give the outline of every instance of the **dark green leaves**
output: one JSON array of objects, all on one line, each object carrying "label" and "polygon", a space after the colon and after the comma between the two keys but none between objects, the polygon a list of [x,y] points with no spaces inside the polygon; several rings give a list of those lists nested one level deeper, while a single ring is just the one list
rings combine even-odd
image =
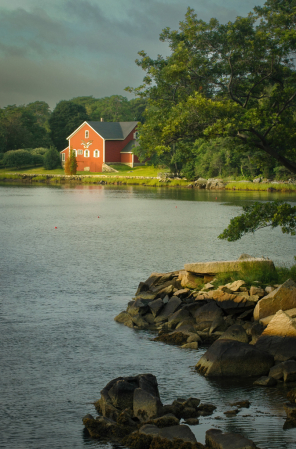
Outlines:
[{"label": "dark green leaves", "polygon": [[296,231],[296,206],[293,207],[287,203],[285,203],[278,201],[272,201],[274,202],[260,203],[256,202],[252,204],[243,207],[244,213],[241,215],[232,219],[231,220],[229,225],[218,238],[230,241],[235,241],[241,238],[245,234],[256,231],[269,226],[273,228],[280,226],[283,233],[295,235]]}]

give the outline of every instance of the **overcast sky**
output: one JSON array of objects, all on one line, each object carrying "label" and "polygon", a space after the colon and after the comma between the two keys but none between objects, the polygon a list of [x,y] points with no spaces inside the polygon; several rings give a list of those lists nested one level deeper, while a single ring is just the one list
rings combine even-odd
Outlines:
[{"label": "overcast sky", "polygon": [[130,97],[123,89],[127,86],[137,87],[141,83],[144,73],[135,63],[138,51],[144,50],[153,58],[158,54],[166,55],[167,45],[159,41],[159,35],[162,29],[168,26],[177,30],[179,22],[183,20],[188,6],[192,7],[201,19],[206,20],[214,16],[222,22],[235,19],[237,15],[245,15],[256,5],[263,5],[265,0],[81,0],[0,0],[0,108],[10,104],[25,104],[38,100],[46,101],[52,109],[61,100],[67,100],[77,96],[92,95],[97,98],[117,94]]}]

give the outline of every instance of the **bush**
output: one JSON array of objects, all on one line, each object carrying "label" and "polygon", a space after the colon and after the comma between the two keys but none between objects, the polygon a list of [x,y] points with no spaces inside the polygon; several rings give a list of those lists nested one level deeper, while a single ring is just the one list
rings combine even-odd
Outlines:
[{"label": "bush", "polygon": [[6,167],[14,167],[19,168],[23,166],[32,165],[34,159],[30,152],[26,150],[20,149],[18,150],[12,150],[5,153],[3,159],[3,165]]},{"label": "bush", "polygon": [[48,149],[47,149],[43,157],[43,160],[44,168],[48,170],[51,170],[61,166],[61,162],[59,153],[58,152],[55,147],[52,146]]},{"label": "bush", "polygon": [[70,175],[76,175],[77,171],[77,162],[74,151],[72,150],[70,150],[70,157],[67,158],[64,166],[65,174]]}]

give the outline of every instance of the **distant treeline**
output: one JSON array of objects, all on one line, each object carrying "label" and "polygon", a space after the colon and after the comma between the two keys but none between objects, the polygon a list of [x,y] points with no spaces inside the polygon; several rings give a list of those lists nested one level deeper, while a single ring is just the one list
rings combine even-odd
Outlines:
[{"label": "distant treeline", "polygon": [[118,95],[113,96],[97,99],[92,96],[81,97],[77,97],[67,101],[60,101],[52,112],[47,103],[43,101],[38,101],[25,105],[18,106],[14,105],[10,105],[0,109],[0,153],[5,153],[12,150],[43,147],[47,148],[53,145],[60,151],[67,146],[67,142],[66,137],[72,133],[84,120],[100,120],[101,117],[106,121],[130,121],[135,120],[143,122],[143,114],[146,105],[146,101],[142,99],[135,99],[129,100],[125,97]]}]

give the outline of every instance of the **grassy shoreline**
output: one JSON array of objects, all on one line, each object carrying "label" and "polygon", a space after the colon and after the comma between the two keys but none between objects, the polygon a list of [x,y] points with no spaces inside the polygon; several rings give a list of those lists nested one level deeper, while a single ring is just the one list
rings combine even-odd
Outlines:
[{"label": "grassy shoreline", "polygon": [[[0,169],[0,182],[40,183],[53,184],[61,184],[70,183],[92,185],[90,184],[115,185],[136,185],[154,187],[178,187],[198,189],[198,183],[191,182],[185,179],[172,179],[168,178],[160,179],[159,174],[159,169],[147,166],[131,168],[126,166],[122,167],[114,166],[119,172],[104,173],[100,174],[94,173],[79,172],[75,175],[71,176],[65,174],[63,169],[46,170],[42,167],[22,169],[11,171],[4,169]],[[251,191],[286,192],[296,193],[296,184],[282,182],[260,183],[256,183],[245,181],[237,181],[225,180],[224,188],[218,190],[239,191]]]}]

